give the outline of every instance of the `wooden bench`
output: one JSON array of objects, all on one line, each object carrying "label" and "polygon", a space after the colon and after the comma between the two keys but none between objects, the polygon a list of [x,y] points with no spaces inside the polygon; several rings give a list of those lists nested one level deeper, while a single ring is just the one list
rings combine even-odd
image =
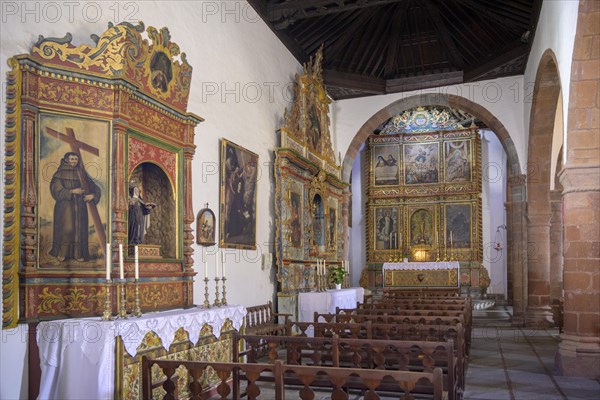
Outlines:
[{"label": "wooden bench", "polygon": [[[273,363],[278,360],[284,361],[289,365],[302,365],[368,369],[399,370],[417,372],[432,372],[434,368],[441,368],[443,372],[443,386],[449,400],[458,399],[462,394],[463,388],[458,387],[458,359],[455,354],[453,341],[437,342],[387,340],[347,339],[337,337],[327,338],[320,337],[314,338],[306,337],[262,336],[236,335],[234,339],[234,349],[239,349],[238,341],[243,342],[245,346],[244,350],[238,353],[234,350],[234,360],[243,355],[247,357],[247,362],[252,363],[262,362],[259,356],[259,350],[265,341],[269,350],[266,362]],[[431,395],[432,389],[429,385],[415,390],[416,393]],[[381,387],[385,391],[393,391],[392,388]],[[302,384],[288,380],[292,384]]]},{"label": "wooden bench", "polygon": [[[363,394],[366,399],[379,400],[383,391],[379,388],[392,389],[396,393],[411,398],[413,391],[427,383],[432,387],[432,400],[444,400],[442,369],[436,368],[431,372],[415,372],[295,365],[285,365],[280,359],[271,364],[232,363],[189,361],[152,360],[143,356],[142,361],[142,399],[152,399],[151,379],[153,366],[157,366],[168,377],[162,386],[166,393],[164,399],[176,399],[174,384],[170,378],[180,366],[184,366],[190,375],[189,390],[193,399],[206,399],[201,382],[209,367],[216,372],[219,382],[216,390],[222,399],[231,399],[238,400],[246,396],[250,400],[264,398],[279,400],[286,400],[286,392],[292,392],[289,399],[315,399],[315,389],[329,386],[333,398],[341,400],[349,400],[349,389]],[[270,391],[264,396],[258,383],[263,377],[271,378],[274,395]],[[248,382],[245,393],[241,392],[240,383],[243,379]],[[291,386],[288,381],[301,382],[301,386]],[[233,392],[228,384],[229,379],[233,381]]]},{"label": "wooden bench", "polygon": [[[285,327],[292,314],[277,313],[273,312],[272,302],[270,300],[265,304],[248,307],[246,308],[247,314],[244,320],[244,333],[252,335],[281,335],[285,334]],[[278,317],[284,317],[284,323],[280,324],[276,319]]]}]

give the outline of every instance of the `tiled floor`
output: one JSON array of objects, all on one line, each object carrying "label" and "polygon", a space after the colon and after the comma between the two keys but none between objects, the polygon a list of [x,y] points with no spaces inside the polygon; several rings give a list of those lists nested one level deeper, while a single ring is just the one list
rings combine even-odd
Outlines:
[{"label": "tiled floor", "polygon": [[537,330],[511,327],[508,321],[511,309],[497,306],[494,310],[474,312],[474,325],[472,349],[466,376],[465,400],[600,400],[600,380],[556,376],[554,360],[559,341],[558,330]]}]

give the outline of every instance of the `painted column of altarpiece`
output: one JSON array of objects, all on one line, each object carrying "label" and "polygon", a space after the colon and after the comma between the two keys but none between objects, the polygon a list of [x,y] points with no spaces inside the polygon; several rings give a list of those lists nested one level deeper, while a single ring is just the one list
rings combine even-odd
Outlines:
[{"label": "painted column of altarpiece", "polygon": [[368,185],[366,189],[367,265],[361,277],[361,285],[367,287],[420,287],[424,285],[416,280],[417,273],[410,271],[388,271],[382,275],[382,264],[388,262],[401,262],[405,259],[412,262],[458,261],[460,265],[460,277],[451,271],[427,271],[427,287],[455,287],[459,284],[465,291],[470,287],[476,290],[489,284],[488,274],[481,264],[482,259],[481,170],[481,140],[476,128],[463,129],[460,125],[453,127],[449,123],[445,130],[426,129],[429,122],[439,117],[439,111],[417,109],[398,116],[391,123],[410,129],[403,132],[392,129],[370,137],[365,145],[367,178]]},{"label": "painted column of altarpiece", "polygon": [[[193,301],[192,221],[192,177],[191,162],[195,151],[194,128],[203,119],[187,111],[192,69],[175,43],[171,42],[168,30],[149,27],[146,32],[150,40],[142,38],[144,26],[124,23],[110,27],[100,36],[93,36],[96,45],[73,46],[69,33],[65,38],[40,38],[29,54],[14,57],[9,61],[12,71],[8,73],[6,128],[3,275],[3,328],[10,327],[17,323],[71,317],[102,315],[106,275],[106,242],[111,246],[110,267],[112,278],[119,278],[118,246],[123,243],[125,250],[124,263],[128,308],[133,308],[133,256],[131,242],[130,193],[134,186],[146,202],[155,203],[140,248],[140,298],[143,311],[190,307]],[[119,300],[115,289],[111,293],[114,314],[118,310]]]},{"label": "painted column of altarpiece", "polygon": [[341,180],[341,169],[335,160],[329,132],[329,101],[323,83],[321,66],[323,54],[319,51],[304,68],[303,74],[296,77],[294,88],[294,102],[290,110],[286,110],[284,125],[280,131],[280,147],[275,150],[274,174],[276,182],[275,207],[276,221],[276,253],[278,292],[278,311],[297,316],[297,297],[299,292],[316,290],[316,260],[325,260],[327,267],[340,266],[345,254],[347,217],[347,184]]}]

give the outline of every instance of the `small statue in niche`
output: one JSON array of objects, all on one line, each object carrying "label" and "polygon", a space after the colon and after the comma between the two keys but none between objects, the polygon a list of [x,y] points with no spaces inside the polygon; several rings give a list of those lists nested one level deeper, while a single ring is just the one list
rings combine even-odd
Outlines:
[{"label": "small statue in niche", "polygon": [[142,199],[140,185],[135,182],[131,182],[129,190],[130,194],[129,203],[128,226],[128,241],[130,245],[145,244],[145,236],[150,223],[150,211],[156,207],[156,203],[147,203]]}]

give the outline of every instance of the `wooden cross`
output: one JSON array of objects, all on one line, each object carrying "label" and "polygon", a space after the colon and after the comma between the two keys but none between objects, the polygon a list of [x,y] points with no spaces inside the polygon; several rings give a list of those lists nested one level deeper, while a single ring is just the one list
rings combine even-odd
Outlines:
[{"label": "wooden cross", "polygon": [[[87,195],[90,193],[90,189],[84,168],[83,160],[81,154],[81,150],[86,151],[96,156],[99,156],[99,151],[98,149],[76,139],[75,134],[72,128],[66,128],[66,134],[54,130],[46,126],[46,132],[47,134],[56,138],[69,144],[72,152],[78,154],[79,158],[79,162],[77,166],[77,172],[82,187]],[[101,251],[105,253],[104,243],[106,243],[106,235],[96,204],[91,201],[86,203],[98,235]]]}]

